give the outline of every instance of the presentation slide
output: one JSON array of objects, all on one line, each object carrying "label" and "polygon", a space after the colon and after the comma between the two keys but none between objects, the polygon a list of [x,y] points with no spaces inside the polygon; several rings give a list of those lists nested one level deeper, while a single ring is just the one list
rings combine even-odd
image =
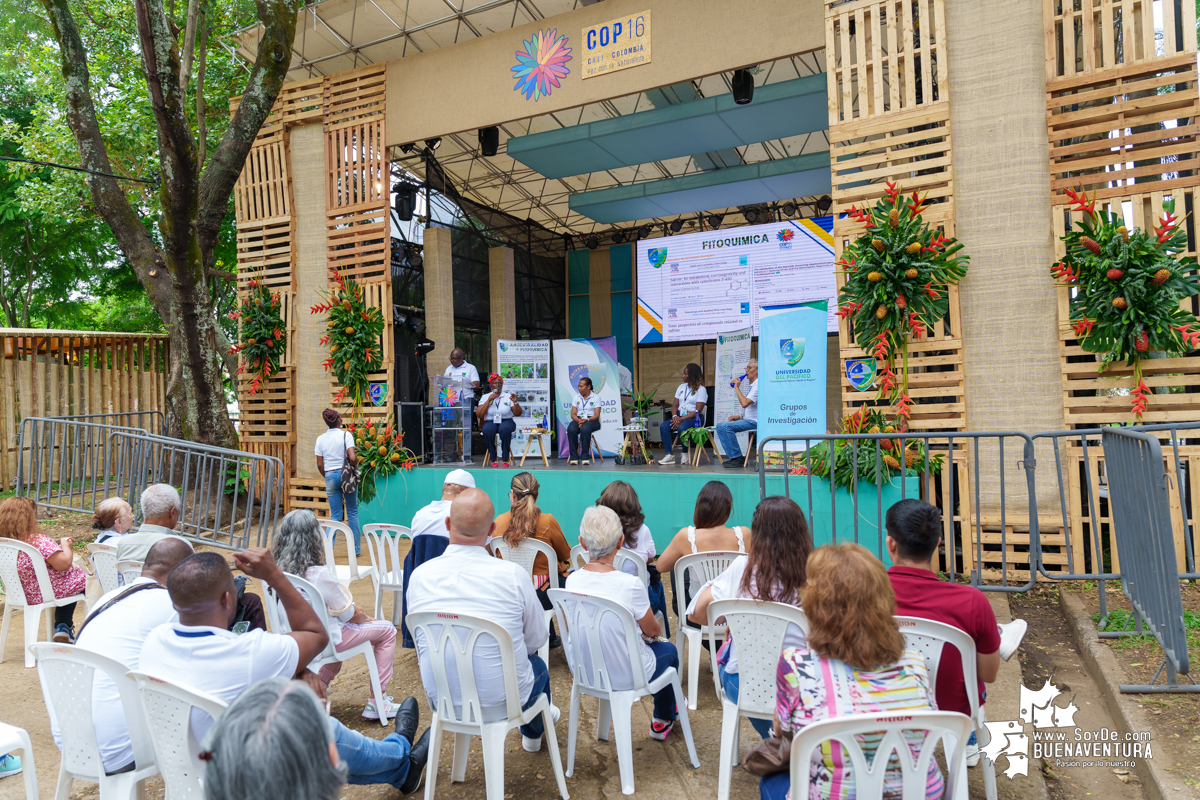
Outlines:
[{"label": "presentation slide", "polygon": [[638,341],[644,343],[714,340],[718,333],[751,326],[756,337],[761,306],[829,299],[828,331],[837,332],[835,271],[831,216],[693,233],[638,241],[637,245]]}]

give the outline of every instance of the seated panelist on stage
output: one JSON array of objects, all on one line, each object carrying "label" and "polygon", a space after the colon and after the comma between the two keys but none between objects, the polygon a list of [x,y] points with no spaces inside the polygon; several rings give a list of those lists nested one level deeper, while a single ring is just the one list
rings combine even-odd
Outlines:
[{"label": "seated panelist on stage", "polygon": [[716,433],[726,454],[725,468],[739,468],[745,464],[737,438],[738,433],[757,430],[758,367],[756,359],[751,359],[746,366],[746,374],[731,383],[742,411],[729,416],[727,421],[717,422]]},{"label": "seated panelist on stage", "polygon": [[[704,423],[704,411],[708,398],[707,391],[703,384],[703,374],[700,366],[694,363],[688,363],[683,370],[684,382],[677,388],[673,401],[671,418],[663,421],[660,428],[661,437],[666,454],[658,463],[666,465],[675,463],[675,456],[672,442],[675,436],[681,436],[685,430],[695,427],[702,427]],[[682,451],[685,446],[681,440],[678,445]]]},{"label": "seated panelist on stage", "polygon": [[570,465],[577,465],[582,457],[584,466],[590,464],[591,438],[601,428],[600,417],[600,397],[594,393],[592,380],[588,377],[582,377],[577,384],[578,392],[573,399],[571,409],[571,422],[566,429],[570,454]]},{"label": "seated panelist on stage", "polygon": [[509,466],[511,451],[511,441],[516,428],[514,417],[523,415],[523,409],[516,399],[515,395],[503,391],[504,378],[496,373],[492,373],[489,377],[490,392],[481,399],[475,412],[481,423],[481,429],[490,458],[493,467],[499,467],[501,459],[497,457],[495,438],[499,434],[501,444],[503,466]]},{"label": "seated panelist on stage", "polygon": [[460,348],[454,348],[449,355],[450,364],[443,373],[445,377],[463,379],[473,388],[478,388],[480,384],[480,377],[477,368],[465,360],[465,352]]}]

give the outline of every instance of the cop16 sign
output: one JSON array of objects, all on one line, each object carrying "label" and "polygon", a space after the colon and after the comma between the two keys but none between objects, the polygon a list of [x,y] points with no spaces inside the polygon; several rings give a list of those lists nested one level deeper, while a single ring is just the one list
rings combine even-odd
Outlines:
[{"label": "cop16 sign", "polygon": [[651,14],[649,10],[584,29],[582,35],[584,50],[583,78],[585,79],[649,63],[651,59]]}]

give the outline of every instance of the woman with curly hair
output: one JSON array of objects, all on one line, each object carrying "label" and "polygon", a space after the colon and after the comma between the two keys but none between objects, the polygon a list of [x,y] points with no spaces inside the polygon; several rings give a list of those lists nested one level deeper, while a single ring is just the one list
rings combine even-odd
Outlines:
[{"label": "woman with curly hair", "polygon": [[[0,536],[22,542],[37,549],[48,568],[51,589],[55,598],[61,599],[83,594],[86,588],[87,572],[73,565],[72,539],[67,536],[56,542],[41,532],[37,524],[35,503],[27,497],[12,497],[0,504]],[[17,568],[27,604],[34,605],[42,603],[43,599],[31,556],[21,552],[17,558]],[[53,642],[74,644],[73,616],[76,602],[56,607],[54,612],[55,626]]]}]

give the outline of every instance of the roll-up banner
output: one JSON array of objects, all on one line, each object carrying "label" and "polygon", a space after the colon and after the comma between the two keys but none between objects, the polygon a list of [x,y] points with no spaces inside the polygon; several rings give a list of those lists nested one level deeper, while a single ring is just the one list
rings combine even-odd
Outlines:
[{"label": "roll-up banner", "polygon": [[[769,451],[783,451],[783,442],[766,443],[767,437],[783,435],[820,435],[825,433],[826,419],[827,301],[763,307],[760,319],[758,440]],[[788,444],[789,453],[804,450],[804,442]]]},{"label": "roll-up banner", "polygon": [[[745,374],[746,365],[751,355],[752,329],[748,326],[741,329],[717,334],[715,390],[714,424],[726,421],[733,415],[741,415],[743,410],[731,383]],[[744,454],[748,445],[749,432],[737,433],[738,442]],[[724,456],[724,450],[717,439],[716,445]],[[749,391],[748,384],[743,387],[744,391]]]},{"label": "roll-up banner", "polygon": [[[504,380],[504,391],[514,394],[524,414],[514,418],[517,427],[512,440],[512,453],[523,454],[527,443],[529,429],[543,427],[548,430],[553,423],[550,405],[550,340],[519,341],[515,340],[497,340],[497,358],[498,372]],[[540,456],[540,440],[535,436],[528,454]],[[485,396],[489,390],[485,385]]]},{"label": "roll-up banner", "polygon": [[552,344],[559,457],[566,458],[570,453],[565,431],[571,420],[570,411],[579,380],[584,377],[591,378],[594,392],[599,396],[601,407],[601,428],[593,438],[604,456],[616,455],[624,435],[618,430],[622,425],[621,403],[615,337],[555,340]]}]

